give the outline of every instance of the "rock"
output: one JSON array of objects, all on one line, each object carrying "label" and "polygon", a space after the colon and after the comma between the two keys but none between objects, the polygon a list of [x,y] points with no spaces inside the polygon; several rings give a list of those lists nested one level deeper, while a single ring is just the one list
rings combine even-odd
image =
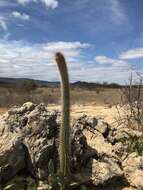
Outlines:
[{"label": "rock", "polygon": [[81,168],[85,167],[89,159],[93,157],[97,158],[97,151],[88,145],[86,136],[84,134],[82,130],[80,130],[77,126],[77,129],[74,125],[72,132],[71,140],[72,138],[71,145],[71,167],[72,171],[77,172],[79,172]]},{"label": "rock", "polygon": [[86,115],[84,115],[80,117],[74,122],[76,123],[73,123],[73,129],[80,129],[82,131],[86,128],[87,128],[92,131],[94,131],[96,126],[97,126],[98,122],[98,121],[95,117],[91,117]]},{"label": "rock", "polygon": [[117,164],[110,160],[107,160],[103,162],[103,161],[101,162],[97,161],[94,159],[93,158],[92,169],[92,174],[91,178],[93,183],[95,186],[99,185],[103,185],[110,181],[111,180],[122,178],[123,174],[122,170],[120,168]]},{"label": "rock", "polygon": [[99,131],[106,139],[107,134],[108,136],[109,130],[110,129],[108,124],[105,122],[101,120],[99,120],[97,126],[96,125],[96,130]]},{"label": "rock", "polygon": [[4,183],[6,182],[17,174],[21,169],[25,168],[26,164],[25,159],[26,155],[25,148],[21,142],[17,137],[3,136],[0,139],[0,184]]},{"label": "rock", "polygon": [[118,142],[125,142],[125,141],[130,139],[132,138],[136,139],[140,137],[142,134],[141,132],[134,130],[130,128],[126,127],[123,125],[120,126],[115,128],[111,128],[110,130],[107,138],[109,142],[112,142],[110,143],[114,144]]},{"label": "rock", "polygon": [[113,151],[120,159],[121,160],[123,161],[128,155],[130,153],[131,143],[137,141],[142,135],[142,133],[138,131],[131,129],[122,125],[123,126],[116,127],[118,128],[111,127],[109,130],[108,137],[107,135],[106,140],[114,146]]},{"label": "rock", "polygon": [[121,142],[117,142],[117,144],[116,142],[114,146],[113,144],[113,151],[115,155],[119,158],[121,162],[128,156],[129,152],[126,151],[127,147],[125,150],[125,147],[123,143]]},{"label": "rock", "polygon": [[[137,169],[136,173],[133,168],[134,173],[130,174],[130,178],[128,178],[128,173],[131,173],[131,171],[126,174],[125,170],[122,169],[122,163],[125,158],[129,156],[128,148],[127,148],[129,144],[131,138],[138,139],[141,135],[141,133],[132,129],[130,129],[126,127],[121,126],[117,128],[112,127],[100,120],[95,124],[97,125],[89,124],[92,122],[88,122],[88,117],[84,116],[82,121],[82,116],[79,121],[78,119],[74,127],[76,128],[76,132],[81,133],[83,133],[87,140],[87,145],[93,149],[88,151],[91,153],[93,160],[92,165],[91,163],[90,168],[92,168],[88,174],[89,175],[91,174],[93,182],[94,185],[105,184],[109,182],[111,178],[111,180],[120,178],[123,182],[131,184],[134,188],[142,188],[142,170],[138,171]],[[131,179],[136,184],[132,185]],[[135,173],[135,180],[133,180],[134,175]],[[86,168],[85,170],[85,174],[87,172]],[[87,126],[86,127],[86,123],[88,123]],[[125,175],[124,177],[124,173],[125,171]],[[92,119],[89,120],[92,121]]]},{"label": "rock", "polygon": [[85,129],[87,129],[92,132],[95,132],[95,130],[99,132],[104,136],[106,137],[107,136],[110,129],[110,128],[109,124],[105,122],[101,119],[97,119],[97,118],[85,115],[84,115],[80,117],[75,121],[75,122],[73,126],[77,129],[77,128],[83,131]]},{"label": "rock", "polygon": [[113,152],[113,148],[112,144],[108,143],[101,133],[97,132],[94,133],[96,134],[94,134],[89,131],[85,130],[84,133],[85,137],[86,135],[87,140],[87,144],[94,149],[95,149],[100,157],[103,155],[108,155],[112,157],[114,153]]},{"label": "rock", "polygon": [[121,190],[138,190],[136,188],[130,187],[126,187]]},{"label": "rock", "polygon": [[[42,180],[47,179],[49,174],[48,169],[48,162],[52,159],[56,170],[59,164],[58,151],[58,136],[60,121],[59,116],[57,112],[49,112],[47,108],[44,104],[37,105],[29,102],[20,107],[16,107],[12,108],[6,113],[0,117],[0,151],[1,155],[0,166],[1,168],[0,173],[1,179],[5,178],[5,180],[10,179],[24,169],[28,170],[29,174],[33,177],[37,177]],[[87,140],[83,133],[73,129],[71,137],[72,139],[71,156],[71,168],[74,172],[75,167],[77,171],[86,164],[87,160],[92,157],[95,153],[87,144]],[[8,166],[8,170],[4,169],[7,164]],[[5,139],[6,136],[8,136],[7,141]],[[3,173],[3,168],[5,171],[5,175]],[[13,165],[14,169],[10,169]],[[11,170],[15,170],[14,174]],[[8,178],[2,176],[6,176],[8,174]],[[14,147],[13,144],[17,144]],[[19,146],[22,148],[19,150]],[[5,159],[5,162],[2,160]],[[10,162],[10,158],[12,159]]]},{"label": "rock", "polygon": [[131,186],[137,188],[138,190],[142,190],[143,188],[143,156],[137,156],[137,154],[135,153],[130,154],[127,158],[126,158],[122,164],[123,168],[124,174],[126,177]]},{"label": "rock", "polygon": [[76,134],[84,134],[84,137],[86,137],[86,139],[88,146],[92,147],[92,150],[93,148],[99,157],[100,157],[103,155],[107,155],[110,157],[116,157],[116,156],[113,151],[114,150],[114,146],[110,143],[109,143],[105,137],[106,136],[105,133],[107,134],[107,131],[111,129],[109,129],[109,125],[103,122],[102,120],[96,121],[96,125],[93,125],[93,119],[90,117],[84,115],[84,116],[77,119],[76,123],[74,123],[73,127],[73,131],[76,136],[78,135]]},{"label": "rock", "polygon": [[[120,158],[116,154],[114,145],[108,142],[106,136],[108,136],[108,130],[110,130],[109,125],[103,122],[104,121],[99,121],[94,128],[88,123],[88,125],[86,128],[85,121],[86,117],[84,115],[83,122],[82,123],[82,119],[78,120],[74,126],[75,130],[74,131],[75,136],[83,134],[86,136],[86,150],[84,147],[84,153],[80,158],[80,160],[86,160],[88,164],[83,167],[81,167],[82,169],[82,173],[83,173],[92,180],[93,184],[97,186],[100,185],[104,185],[108,183],[110,181],[115,180],[120,178],[122,181],[123,176],[123,172],[121,168],[120,167],[121,163],[120,162]],[[89,155],[85,159],[85,155]],[[79,143],[75,143],[76,145]],[[77,150],[77,148],[74,149]]]},{"label": "rock", "polygon": [[[49,160],[53,158],[53,162],[57,162],[57,152],[56,141],[58,133],[58,128],[59,126],[56,120],[57,117],[56,112],[49,112],[44,104],[36,105],[30,102],[29,102],[20,107],[15,107],[9,110],[7,113],[0,117],[0,166],[1,168],[0,173],[1,179],[5,178],[5,180],[11,178],[23,169],[30,170],[30,173],[34,176],[39,176],[39,169],[42,174],[40,178],[47,178],[48,174],[47,168]],[[4,175],[2,171],[4,166],[8,164],[8,170],[5,169],[5,175]],[[8,176],[7,178],[2,176]]]},{"label": "rock", "polygon": [[[30,102],[28,102],[19,107],[12,108],[6,113],[0,117],[0,184],[3,184],[16,175],[20,173],[24,174],[25,176],[30,175],[34,178],[38,178],[42,181],[47,180],[49,175],[48,166],[49,161],[52,160],[56,171],[59,166],[58,148],[59,144],[58,136],[59,134],[59,128],[61,121],[60,114],[55,111],[50,112],[44,104],[37,105]],[[71,128],[71,170],[75,177],[77,179],[83,182],[92,181],[95,186],[104,185],[119,179],[123,182],[130,184],[133,188],[142,189],[143,187],[142,181],[143,177],[142,173],[143,171],[143,158],[133,154],[129,154],[126,147],[130,137],[137,138],[141,135],[138,132],[124,127],[115,128],[109,125],[100,119],[84,115],[72,123]]]}]

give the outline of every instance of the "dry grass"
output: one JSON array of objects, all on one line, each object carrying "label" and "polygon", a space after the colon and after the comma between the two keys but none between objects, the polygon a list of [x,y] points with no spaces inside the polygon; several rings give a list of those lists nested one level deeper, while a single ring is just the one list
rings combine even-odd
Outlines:
[{"label": "dry grass", "polygon": [[[121,98],[119,89],[100,88],[95,90],[90,90],[77,88],[75,89],[71,89],[71,102],[72,106],[71,109],[71,113],[72,117],[78,117],[84,114],[95,116],[99,118],[103,118],[110,123],[112,123],[113,122],[115,117],[116,117],[117,111],[114,105],[120,102],[120,98]],[[48,105],[50,111],[51,110],[55,110],[55,109],[60,111],[61,108],[60,103],[60,89],[58,88],[39,88],[31,92],[31,93],[20,91],[13,89],[0,88],[0,114],[2,114],[6,112],[8,108],[13,106],[14,105],[21,105],[27,101],[31,101],[37,104],[42,102]]]},{"label": "dry grass", "polygon": [[99,88],[95,90],[91,90],[81,89],[80,88],[78,89],[71,90],[72,103],[76,103],[85,104],[93,103],[97,105],[103,105],[107,104],[109,105],[113,105],[120,102],[121,95],[120,94],[120,89],[115,89],[103,88]]},{"label": "dry grass", "polygon": [[[9,107],[13,105],[20,105],[27,101],[31,101],[35,103],[39,103],[42,102],[49,104],[60,104],[60,89],[58,88],[37,88],[36,90],[29,92],[14,89],[10,88],[0,88],[0,106],[3,107]],[[101,88],[93,90],[81,89],[82,88],[78,88],[74,89],[71,89],[71,103],[74,104],[91,105],[91,103],[97,105],[102,105],[106,104],[111,105],[115,104],[119,102],[121,97],[120,94],[120,90],[118,89]]]}]

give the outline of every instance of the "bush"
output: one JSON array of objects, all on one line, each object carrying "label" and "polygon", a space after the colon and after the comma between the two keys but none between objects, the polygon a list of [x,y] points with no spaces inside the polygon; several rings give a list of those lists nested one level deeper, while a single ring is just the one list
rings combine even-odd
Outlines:
[{"label": "bush", "polygon": [[[138,78],[138,82],[135,84],[133,84],[133,79],[131,74],[130,83],[131,84],[127,86],[123,88],[122,89],[122,101],[120,105],[120,108],[117,107],[118,112],[118,116],[117,120],[119,123],[119,125],[122,124],[128,125],[127,126],[143,132],[143,92],[142,77],[140,77]],[[119,113],[122,112],[119,110],[122,110],[123,113]]]},{"label": "bush", "polygon": [[36,89],[37,87],[37,85],[35,81],[33,80],[26,79],[28,80],[24,80],[21,85],[21,89],[24,91],[28,91],[29,92]]}]

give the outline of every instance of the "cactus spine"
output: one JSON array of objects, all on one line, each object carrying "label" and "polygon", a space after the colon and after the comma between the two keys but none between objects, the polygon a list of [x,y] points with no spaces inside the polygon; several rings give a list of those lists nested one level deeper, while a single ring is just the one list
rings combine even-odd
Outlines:
[{"label": "cactus spine", "polygon": [[61,86],[62,104],[62,125],[60,129],[60,133],[59,148],[60,166],[60,170],[61,174],[65,177],[69,177],[70,171],[70,99],[69,84],[69,80],[67,68],[66,62],[64,57],[61,53],[57,52],[55,56],[56,62],[59,70],[61,81]]}]

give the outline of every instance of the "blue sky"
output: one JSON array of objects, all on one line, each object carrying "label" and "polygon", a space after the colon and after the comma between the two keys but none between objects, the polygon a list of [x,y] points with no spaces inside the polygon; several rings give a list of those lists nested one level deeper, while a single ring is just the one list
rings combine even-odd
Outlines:
[{"label": "blue sky", "polygon": [[71,81],[77,81],[79,80],[93,82],[101,82],[105,81],[110,82],[127,83],[132,68],[143,74],[143,26],[142,22],[143,16],[143,0],[56,0],[0,0],[0,77],[8,77],[21,78],[21,77],[52,81],[58,80],[58,75],[56,66],[54,62],[54,54],[56,51],[60,51],[64,53],[68,62],[70,77]]}]

